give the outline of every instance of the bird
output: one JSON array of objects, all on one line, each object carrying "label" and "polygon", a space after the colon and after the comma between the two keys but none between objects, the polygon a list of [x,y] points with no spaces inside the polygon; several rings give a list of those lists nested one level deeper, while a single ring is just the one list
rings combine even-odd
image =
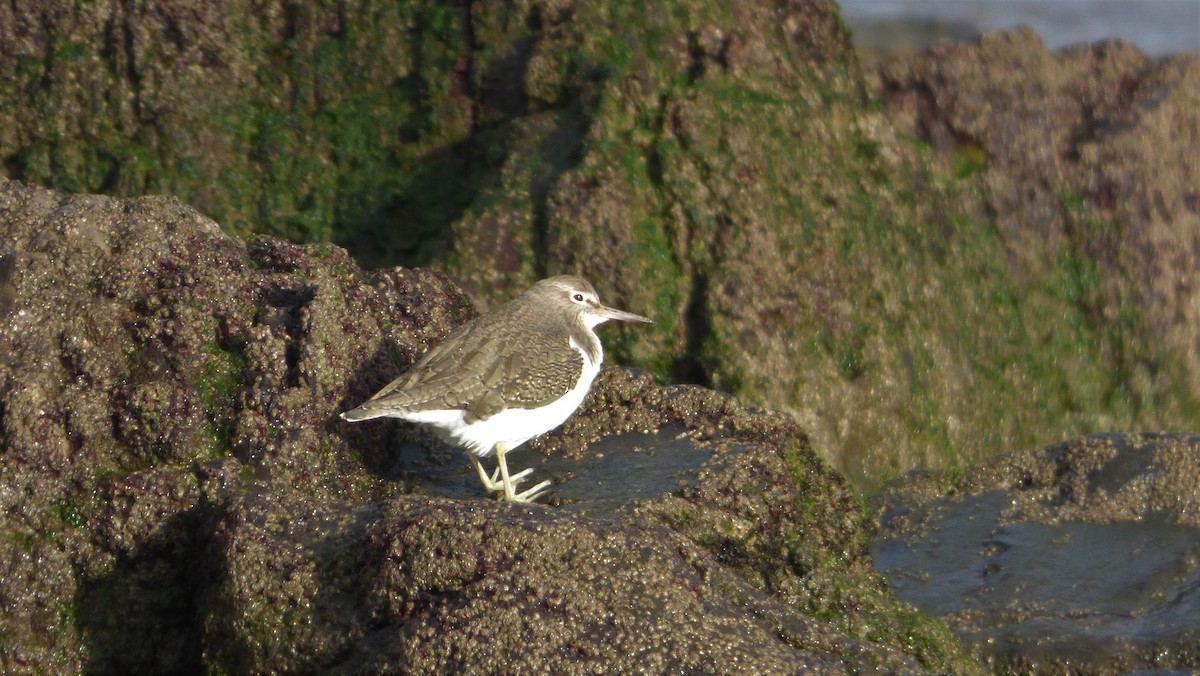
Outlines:
[{"label": "bird", "polygon": [[[533,472],[532,467],[510,475],[505,455],[532,438],[558,427],[580,406],[602,365],[604,347],[593,329],[607,320],[653,324],[650,318],[603,305],[591,283],[578,276],[562,275],[543,279],[512,300],[457,328],[420,358],[415,365],[356,408],[340,414],[349,423],[388,416],[432,427],[442,438],[466,450],[486,491],[510,502],[528,503],[542,496],[552,483],[548,479],[520,493],[514,487]],[[495,454],[497,469],[489,476],[480,459]]]}]

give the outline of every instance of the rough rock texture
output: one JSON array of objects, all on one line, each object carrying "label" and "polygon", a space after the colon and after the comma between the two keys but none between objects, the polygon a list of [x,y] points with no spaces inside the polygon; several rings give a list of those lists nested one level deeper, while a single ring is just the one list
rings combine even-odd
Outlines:
[{"label": "rough rock texture", "polygon": [[472,312],[462,293],[441,274],[400,268],[363,273],[338,246],[289,244],[264,236],[243,244],[176,199],[69,196],[0,179],[0,542],[0,671],[134,673],[312,671],[441,671],[492,663],[501,671],[530,666],[575,673],[610,666],[716,671],[735,664],[758,670],[971,670],[948,631],[893,600],[869,564],[866,520],[849,484],[818,460],[792,418],[748,409],[729,396],[693,387],[659,387],[646,373],[605,371],[583,414],[541,448],[577,447],[586,437],[671,425],[730,445],[707,462],[692,485],[599,520],[547,505],[517,506],[407,494],[410,486],[393,462],[397,444],[417,437],[395,423],[347,426],[334,416],[366,397]]},{"label": "rough rock texture", "polygon": [[871,503],[880,528],[871,549],[898,595],[946,622],[996,671],[1008,673],[1126,673],[1141,669],[1200,669],[1200,564],[1200,437],[1176,434],[1094,435],[1036,450],[1002,455],[963,471],[918,474],[893,482]]},{"label": "rough rock texture", "polygon": [[[986,35],[974,46],[945,43],[909,60],[883,66],[878,76],[883,99],[898,129],[920,136],[942,153],[969,153],[985,165],[978,186],[1016,278],[1037,278],[1054,269],[1071,272],[1076,312],[1067,319],[1089,335],[1111,372],[1097,395],[1112,400],[1113,416],[1153,404],[1160,414],[1193,405],[1200,383],[1200,305],[1194,275],[1200,243],[1200,95],[1200,56],[1188,55],[1154,60],[1125,43],[1110,42],[1049,54],[1032,30]],[[1163,364],[1176,364],[1184,370],[1179,379],[1159,377]],[[1178,389],[1191,394],[1183,401],[1167,395]]]},{"label": "rough rock texture", "polygon": [[706,384],[797,416],[825,456],[865,487],[914,466],[946,466],[1092,431],[1194,427],[1200,392],[1194,270],[1197,230],[1198,57],[1152,60],[1119,43],[1052,54],[1029,32],[992,35],[975,45],[946,45],[863,76],[832,0],[639,3],[526,0],[482,3],[130,2],[54,2],[0,6],[0,157],[9,176],[76,192],[172,193],[237,233],[260,232],[312,241],[333,238],[370,265],[436,264],[486,306],[548,273],[579,272],[596,281],[604,298],[655,315],[655,328],[617,334],[611,352],[671,380]]},{"label": "rough rock texture", "polygon": [[[4,522],[5,658],[10,668],[80,663],[86,637],[111,638],[107,633],[80,632],[81,626],[109,626],[123,637],[131,621],[165,629],[131,633],[169,661],[197,654],[195,640],[171,631],[189,632],[195,581],[186,578],[192,540],[204,513],[228,491],[261,475],[314,497],[332,494],[360,496],[394,492],[365,468],[385,463],[381,429],[356,431],[362,454],[331,447],[323,428],[332,412],[398,373],[394,359],[404,363],[471,312],[465,298],[441,274],[396,269],[363,275],[343,250],[326,244],[301,247],[264,237],[246,245],[222,233],[215,223],[171,198],[124,200],[96,196],[66,197],[43,189],[6,181],[0,187],[0,445],[0,509]],[[133,650],[129,658],[143,668],[166,667]],[[127,608],[151,607],[126,618]]]},{"label": "rough rock texture", "polygon": [[918,535],[923,526],[903,516],[903,507],[937,502],[941,499],[975,495],[991,491],[1007,491],[1013,498],[1005,511],[1004,522],[1068,520],[1089,523],[1108,523],[1139,520],[1154,512],[1179,525],[1200,528],[1200,455],[1195,451],[1200,440],[1193,435],[1144,433],[1124,435],[1097,435],[1075,439],[1037,450],[1003,454],[965,470],[913,474],[890,484],[871,501],[878,516],[892,511],[886,519],[891,534]]}]

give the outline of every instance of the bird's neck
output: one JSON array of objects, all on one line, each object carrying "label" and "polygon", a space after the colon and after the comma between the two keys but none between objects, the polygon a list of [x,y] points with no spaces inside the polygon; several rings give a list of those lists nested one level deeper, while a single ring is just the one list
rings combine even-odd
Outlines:
[{"label": "bird's neck", "polygon": [[593,329],[582,322],[576,322],[571,328],[571,342],[584,353],[584,354],[595,367],[599,367],[603,359],[602,344]]}]

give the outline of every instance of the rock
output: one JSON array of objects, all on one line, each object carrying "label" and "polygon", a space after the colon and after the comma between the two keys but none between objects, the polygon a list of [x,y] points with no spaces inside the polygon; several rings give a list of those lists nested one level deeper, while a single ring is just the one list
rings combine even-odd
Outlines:
[{"label": "rock", "polygon": [[[1019,278],[1042,278],[1060,286],[1074,307],[1066,320],[1087,332],[1113,373],[1099,384],[1115,402],[1111,415],[1120,415],[1123,408],[1154,400],[1148,420],[1138,425],[1101,424],[1100,429],[1171,429],[1181,426],[1167,422],[1179,399],[1164,392],[1177,385],[1194,394],[1200,386],[1200,353],[1194,340],[1200,321],[1196,286],[1186,281],[1198,263],[1195,252],[1200,249],[1200,206],[1195,199],[1200,172],[1193,159],[1200,144],[1200,55],[1181,55],[1152,60],[1127,43],[1112,41],[1049,53],[1031,29],[985,34],[975,45],[945,43],[915,57],[888,62],[877,73],[879,89],[898,130],[925,139],[943,156],[979,163],[983,206],[991,212],[1013,274]],[[1178,378],[1159,379],[1160,357],[1179,365]],[[1044,302],[1034,295],[1024,297],[1027,304]],[[1070,394],[1086,403],[1087,392]],[[1063,355],[1074,362],[1088,357]]]},{"label": "rock", "polygon": [[[719,670],[733,663],[769,671],[886,668],[906,671],[971,669],[947,631],[893,600],[870,565],[860,504],[844,480],[821,463],[791,417],[747,408],[733,397],[694,387],[661,387],[645,372],[606,370],[582,410],[565,428],[534,446],[545,453],[564,449],[557,482],[571,484],[571,457],[588,459],[587,440],[627,432],[672,431],[676,453],[696,456],[689,475],[661,478],[605,505],[565,491],[551,505],[515,506],[490,503],[477,491],[452,500],[420,493],[427,484],[399,461],[415,443],[467,466],[463,456],[396,422],[344,426],[335,416],[368,396],[473,311],[462,293],[440,273],[398,268],[365,273],[336,245],[294,245],[263,236],[243,244],[176,199],[70,196],[3,179],[0,189],[0,531],[1,670],[118,672],[437,671],[488,664],[575,672],[611,666]],[[620,484],[622,467],[610,464],[601,478]],[[654,450],[612,452],[610,463]]]},{"label": "rock", "polygon": [[1101,674],[1200,667],[1195,638],[1200,634],[1200,564],[1200,439],[1188,434],[1093,435],[1030,452],[1007,454],[964,471],[915,475],[890,484],[873,505],[880,529],[871,548],[878,565],[899,597],[942,619],[997,671],[1072,670]]}]

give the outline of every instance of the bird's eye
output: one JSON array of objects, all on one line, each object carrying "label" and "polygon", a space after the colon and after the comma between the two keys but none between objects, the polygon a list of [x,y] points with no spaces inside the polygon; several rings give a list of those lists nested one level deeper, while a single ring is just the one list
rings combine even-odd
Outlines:
[{"label": "bird's eye", "polygon": [[573,294],[572,299],[576,302],[582,302],[584,301],[584,297],[582,293],[577,293]]}]

